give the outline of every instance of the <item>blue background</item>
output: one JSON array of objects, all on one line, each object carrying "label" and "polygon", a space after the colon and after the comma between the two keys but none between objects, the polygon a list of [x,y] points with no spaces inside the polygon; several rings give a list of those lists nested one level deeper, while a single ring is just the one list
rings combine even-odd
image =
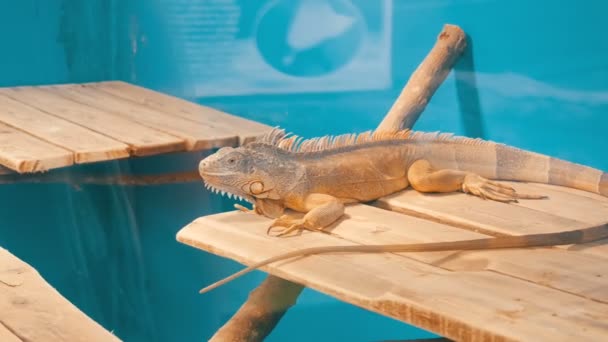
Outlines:
[{"label": "blue background", "polygon": [[[395,0],[393,4],[391,87],[373,91],[189,98],[225,111],[308,136],[360,131],[374,128],[388,110],[408,78],[433,45],[444,23],[460,25],[470,37],[471,46],[433,98],[415,129],[438,130],[481,137],[608,170],[606,151],[608,147],[608,40],[605,35],[606,0],[591,1]],[[175,233],[196,217],[229,209],[231,203],[208,193],[202,186],[191,184],[138,188],[88,186],[78,190],[68,185],[17,185],[1,186],[0,192],[0,245],[36,267],[51,284],[93,318],[126,341],[181,341],[206,340],[242,303],[263,274],[256,273],[205,296],[196,295],[197,288],[241,268],[236,263],[209,255],[175,242]],[[163,0],[85,1],[71,0],[1,0],[0,11],[0,86],[31,85],[120,79],[183,97],[188,93],[189,75],[184,73],[175,44],[176,36],[165,27],[179,1]],[[270,337],[270,341],[346,340],[355,341],[425,337],[428,333],[307,290]],[[204,153],[174,155],[72,168],[71,172],[156,172],[193,168]]]}]

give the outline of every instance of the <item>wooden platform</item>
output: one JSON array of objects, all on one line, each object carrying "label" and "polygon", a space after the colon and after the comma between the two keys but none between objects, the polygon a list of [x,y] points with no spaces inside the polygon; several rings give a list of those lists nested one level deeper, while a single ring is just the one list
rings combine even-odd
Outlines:
[{"label": "wooden platform", "polygon": [[36,270],[7,251],[0,247],[0,341],[6,342],[19,341],[119,341],[119,339],[88,317],[62,296],[41,277]]},{"label": "wooden platform", "polygon": [[78,164],[125,158],[132,156],[145,156],[170,152],[199,150],[239,144],[269,130],[267,126],[174,97],[122,82],[104,82],[85,84],[32,87],[0,88],[0,174],[9,169],[20,173],[41,171]]},{"label": "wooden platform", "polygon": [[[300,283],[344,301],[417,326],[455,340],[468,341],[600,341],[608,338],[608,240],[587,245],[532,249],[462,252],[408,253],[396,254],[340,254],[313,256],[281,262],[263,269],[282,278]],[[237,211],[199,218],[176,235],[179,241],[210,252],[248,264],[282,253],[311,246],[452,241],[486,236],[514,235],[575,229],[608,221],[608,199],[585,192],[543,185],[512,183],[520,192],[541,193],[551,197],[547,200],[524,200],[516,204],[502,204],[463,194],[424,195],[411,190],[382,199],[373,206],[355,205],[347,208],[348,217],[330,229],[329,234],[307,232],[298,237],[284,239],[268,237],[265,232],[270,220]]]}]

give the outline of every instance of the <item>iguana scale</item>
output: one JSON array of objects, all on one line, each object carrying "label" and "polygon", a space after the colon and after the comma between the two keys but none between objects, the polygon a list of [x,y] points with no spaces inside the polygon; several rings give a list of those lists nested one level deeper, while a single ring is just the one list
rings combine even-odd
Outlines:
[{"label": "iguana scale", "polygon": [[[608,173],[592,168],[485,140],[454,136],[450,134],[428,133],[405,130],[390,132],[369,132],[305,139],[287,134],[281,129],[275,128],[271,132],[248,144],[237,148],[225,147],[200,162],[199,172],[207,187],[216,191],[241,198],[253,204],[253,209],[237,208],[275,219],[269,228],[269,232],[280,226],[278,236],[297,233],[303,230],[321,230],[330,225],[343,215],[345,204],[371,201],[404,189],[410,186],[420,192],[464,192],[484,198],[504,202],[516,201],[520,199],[540,199],[546,196],[520,194],[510,187],[490,180],[535,182],[569,187],[608,196]],[[278,261],[299,256],[322,253],[349,252],[365,253],[489,249],[549,246],[588,242],[608,237],[608,223],[593,227],[566,232],[490,238],[451,242],[387,245],[332,246],[312,248],[286,253],[255,264],[200,291],[206,292],[259,267]],[[300,219],[283,214],[286,208],[306,214]]]}]

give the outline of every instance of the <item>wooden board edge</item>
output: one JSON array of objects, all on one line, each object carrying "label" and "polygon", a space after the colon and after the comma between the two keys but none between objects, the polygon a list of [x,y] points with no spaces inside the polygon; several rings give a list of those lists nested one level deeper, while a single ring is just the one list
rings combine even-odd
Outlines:
[{"label": "wooden board edge", "polygon": [[[235,130],[238,137],[238,145],[241,146],[270,131],[272,127],[254,120],[235,115],[179,97],[138,85],[118,80],[113,81],[107,81],[83,83],[82,85],[90,87],[114,96],[119,96],[126,100],[158,110],[160,109],[143,102],[135,100],[127,96],[120,96],[118,92],[108,90],[107,86],[111,87],[114,85],[125,87],[130,87],[135,89],[153,94],[161,99],[165,98],[169,98],[173,101],[178,102],[182,102],[186,105],[199,107],[203,110],[210,110],[222,115],[233,120],[238,120],[244,122],[248,127],[246,134],[238,127],[227,127]],[[182,115],[178,112],[172,114],[184,119],[200,123],[208,123],[203,120],[198,120],[193,118],[189,115]]]},{"label": "wooden board edge", "polygon": [[[284,271],[280,264],[259,268],[263,271],[278,277],[304,285],[343,301],[394,319],[408,323],[444,336],[458,340],[468,337],[474,336],[480,340],[503,340],[507,338],[497,331],[485,329],[481,326],[474,325],[464,321],[453,315],[448,316],[428,310],[423,303],[405,302],[401,300],[397,302],[391,301],[391,297],[366,300],[362,297],[354,297],[346,291],[336,291],[331,288],[327,288],[321,284],[312,283],[298,275],[294,275],[288,271]],[[201,217],[182,228],[176,235],[177,241],[198,249],[232,260],[247,266],[253,262],[244,256],[238,255],[224,248],[217,248],[205,241],[189,238],[187,230],[192,226],[200,223],[206,217]],[[590,303],[601,304],[579,296],[567,293],[524,280],[490,271],[484,271],[485,274],[494,276],[511,282],[543,289],[552,293],[573,298]],[[455,325],[459,325],[459,329],[453,329]],[[408,262],[418,263],[414,259]],[[429,267],[436,268],[435,266],[425,264]],[[346,240],[352,244],[358,243]],[[322,256],[309,256],[322,258]],[[397,254],[395,256],[404,257]]]},{"label": "wooden board edge", "polygon": [[2,130],[2,134],[10,134],[7,136],[13,142],[28,145],[33,148],[37,153],[39,149],[49,150],[43,158],[32,158],[27,155],[32,152],[23,154],[19,152],[19,148],[13,150],[13,156],[10,151],[7,155],[0,153],[0,174],[25,173],[43,172],[52,169],[73,165],[75,157],[73,152],[69,150],[37,137],[7,124],[0,122],[0,130]]},{"label": "wooden board edge", "polygon": [[[0,322],[12,332],[23,340],[36,340],[52,338],[61,339],[68,337],[75,341],[120,341],[117,337],[84,313],[47,282],[34,267],[23,261],[4,248],[0,247],[0,264],[6,268],[2,270],[0,279],[1,295],[14,295],[16,300],[9,300],[0,305],[11,308],[7,310],[0,310]],[[68,321],[68,325],[64,319],[74,319],[78,321]],[[56,316],[56,322],[50,318]],[[27,295],[39,296],[31,298]]]},{"label": "wooden board edge", "polygon": [[98,151],[74,152],[74,162],[77,164],[85,164],[97,162],[111,161],[115,160],[124,159],[130,157],[131,155],[129,146],[125,146],[124,148],[107,149]]},{"label": "wooden board edge", "polygon": [[182,140],[178,142],[173,143],[161,144],[150,144],[146,145],[130,146],[129,153],[133,156],[140,157],[144,157],[165,154],[177,152],[181,152],[186,151],[186,142]]},{"label": "wooden board edge", "polygon": [[[41,86],[22,86],[19,87],[0,89],[0,94],[50,115],[70,122],[74,124],[106,136],[109,138],[128,145],[129,153],[135,156],[147,156],[172,152],[186,151],[186,142],[181,138],[176,136],[142,124],[136,121],[127,119],[115,114],[86,105],[44,90]],[[86,123],[67,117],[56,111],[39,104],[33,104],[20,96],[9,91],[13,89],[19,89],[23,91],[27,91],[31,90],[43,92],[48,96],[54,98],[55,101],[63,101],[70,105],[75,104],[82,107],[108,115],[112,120],[117,119],[126,121],[136,129],[142,128],[156,134],[165,135],[166,142],[148,141],[134,142],[124,138],[107,132],[100,128],[95,126],[94,122]]]}]

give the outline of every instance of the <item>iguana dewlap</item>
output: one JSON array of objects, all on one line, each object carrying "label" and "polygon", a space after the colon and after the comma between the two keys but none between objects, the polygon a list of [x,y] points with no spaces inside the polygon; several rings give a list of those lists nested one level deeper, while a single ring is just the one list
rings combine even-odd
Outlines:
[{"label": "iguana dewlap", "polygon": [[[408,130],[393,132],[369,132],[304,140],[295,136],[288,136],[282,129],[275,129],[253,143],[237,148],[225,147],[200,162],[199,172],[208,187],[243,198],[254,204],[254,212],[273,218],[278,218],[272,225],[284,227],[279,236],[303,229],[317,230],[326,227],[343,215],[344,204],[375,200],[411,186],[419,192],[463,192],[493,200],[507,202],[523,198],[543,198],[537,195],[518,194],[511,187],[488,180],[524,181],[559,185],[608,195],[608,174],[595,169],[492,142],[443,134],[415,132]],[[302,220],[281,215],[286,207],[306,214]]]},{"label": "iguana dewlap", "polygon": [[[508,186],[488,180],[522,181],[551,184],[573,188],[608,196],[608,174],[592,168],[487,141],[443,134],[415,132],[407,130],[395,132],[368,132],[357,135],[346,135],[305,140],[294,136],[287,136],[283,130],[276,129],[246,146],[235,148],[225,147],[200,162],[199,172],[208,188],[242,198],[254,204],[253,212],[276,219],[270,227],[282,227],[279,236],[306,229],[319,230],[331,224],[344,214],[344,204],[371,201],[411,186],[419,192],[463,192],[489,199],[507,202],[523,198],[537,199],[544,196],[520,194]],[[498,237],[448,242],[381,245],[324,246],[304,249],[282,254],[254,264],[201,290],[200,294],[209,291],[262,266],[290,258],[319,253],[350,252],[363,253],[445,251],[549,246],[582,243],[608,238],[608,223],[591,227],[563,232]],[[282,215],[286,207],[306,214],[301,220]]]}]

